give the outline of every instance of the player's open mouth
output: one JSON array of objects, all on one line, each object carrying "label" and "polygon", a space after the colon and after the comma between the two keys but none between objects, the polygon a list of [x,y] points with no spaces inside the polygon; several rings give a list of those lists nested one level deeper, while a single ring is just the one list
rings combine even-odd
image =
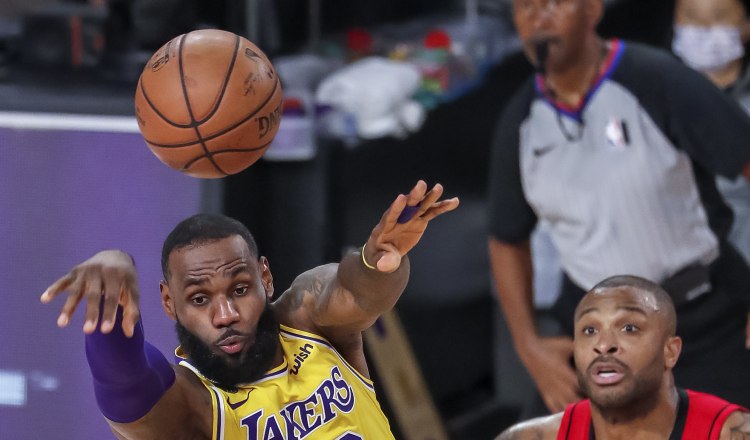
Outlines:
[{"label": "player's open mouth", "polygon": [[219,348],[223,351],[228,354],[235,354],[241,351],[245,344],[246,340],[245,338],[238,336],[231,336],[219,342]]},{"label": "player's open mouth", "polygon": [[591,373],[592,377],[595,384],[604,386],[617,384],[625,377],[621,367],[619,365],[610,363],[599,363],[592,366]]}]

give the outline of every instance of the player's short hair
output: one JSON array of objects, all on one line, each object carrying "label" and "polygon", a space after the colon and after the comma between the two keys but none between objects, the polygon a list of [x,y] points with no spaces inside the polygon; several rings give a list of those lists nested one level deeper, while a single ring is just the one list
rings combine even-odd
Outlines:
[{"label": "player's short hair", "polygon": [[180,222],[169,234],[163,244],[161,256],[162,271],[166,281],[169,276],[168,260],[171,253],[175,250],[186,246],[211,242],[235,235],[242,237],[247,244],[252,256],[259,257],[259,252],[257,244],[253,236],[244,224],[232,218],[218,214],[204,214],[194,215]]},{"label": "player's short hair", "polygon": [[667,325],[667,330],[670,336],[676,335],[676,312],[673,300],[667,292],[658,284],[644,278],[632,275],[617,275],[605,279],[594,286],[589,292],[593,292],[610,289],[628,287],[647,292],[653,295],[660,309],[664,311]]}]

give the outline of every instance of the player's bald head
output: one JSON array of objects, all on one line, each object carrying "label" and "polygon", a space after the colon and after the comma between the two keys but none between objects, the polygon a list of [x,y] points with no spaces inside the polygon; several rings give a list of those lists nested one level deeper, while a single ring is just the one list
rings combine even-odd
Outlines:
[{"label": "player's bald head", "polygon": [[640,297],[645,300],[652,299],[647,303],[652,303],[653,307],[650,307],[656,317],[662,321],[667,336],[674,336],[676,333],[676,313],[673,301],[667,292],[660,285],[641,277],[630,275],[618,275],[606,279],[600,282],[587,292],[579,303],[575,313],[576,318],[592,299],[601,297],[625,290],[629,291],[632,295]]}]

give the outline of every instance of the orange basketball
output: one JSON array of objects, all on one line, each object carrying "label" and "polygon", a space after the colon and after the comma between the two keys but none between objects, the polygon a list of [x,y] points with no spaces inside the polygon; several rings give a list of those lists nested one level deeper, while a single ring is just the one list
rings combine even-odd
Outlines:
[{"label": "orange basketball", "polygon": [[217,178],[240,172],[258,160],[265,152],[278,130],[281,114],[282,91],[280,81],[270,61],[258,47],[243,37],[222,30],[198,30],[176,37],[157,50],[146,65],[139,79],[135,96],[135,112],[139,128],[149,148],[165,164],[189,175],[204,178]]}]

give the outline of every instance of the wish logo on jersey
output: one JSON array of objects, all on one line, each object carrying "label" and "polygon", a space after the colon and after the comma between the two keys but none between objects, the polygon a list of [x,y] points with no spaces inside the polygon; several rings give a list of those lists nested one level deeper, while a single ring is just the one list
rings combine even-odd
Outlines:
[{"label": "wish logo on jersey", "polygon": [[278,412],[266,416],[262,409],[243,418],[240,423],[247,431],[247,439],[280,440],[303,439],[319,428],[331,422],[341,413],[350,413],[355,406],[355,396],[351,387],[344,379],[338,366],[334,366],[331,370],[331,377],[324,380],[312,394],[304,400],[291,403],[287,405]]}]

